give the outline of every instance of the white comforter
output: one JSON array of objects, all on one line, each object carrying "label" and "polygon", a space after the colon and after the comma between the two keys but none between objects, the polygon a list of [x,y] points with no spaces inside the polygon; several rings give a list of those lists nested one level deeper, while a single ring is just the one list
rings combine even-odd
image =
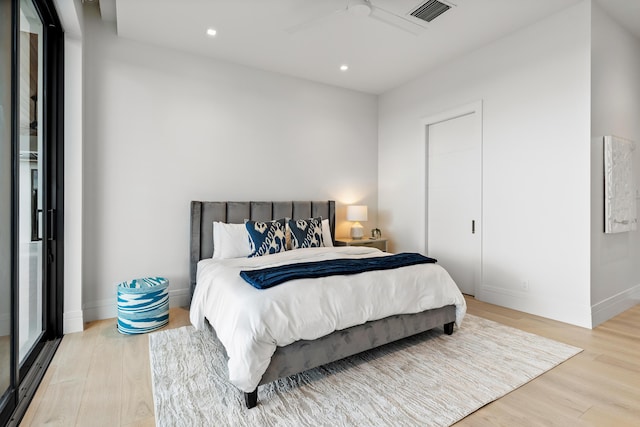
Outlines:
[{"label": "white comforter", "polygon": [[251,392],[256,388],[277,346],[285,346],[300,339],[311,340],[345,328],[397,314],[415,313],[452,304],[456,304],[456,323],[459,327],[466,310],[465,300],[449,274],[437,264],[423,264],[384,271],[376,271],[353,275],[290,281],[265,290],[255,289],[239,276],[239,270],[258,268],[298,262],[315,261],[339,258],[356,258],[390,255],[376,249],[363,247],[336,247],[293,250],[261,257],[219,260],[205,259],[198,262],[197,283],[190,308],[190,321],[196,328],[203,329],[206,317],[214,328],[229,357],[228,367],[230,381],[244,392]]}]

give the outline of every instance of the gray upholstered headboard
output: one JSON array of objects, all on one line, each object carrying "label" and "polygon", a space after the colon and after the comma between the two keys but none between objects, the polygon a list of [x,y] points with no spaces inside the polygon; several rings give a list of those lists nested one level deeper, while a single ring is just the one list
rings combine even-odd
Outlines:
[{"label": "gray upholstered headboard", "polygon": [[217,202],[191,201],[190,251],[190,290],[192,296],[195,288],[197,264],[201,259],[213,257],[213,221],[220,221],[230,223],[242,223],[246,220],[264,221],[286,217],[296,219],[315,217],[322,217],[329,220],[332,237],[335,241],[335,201],[300,201],[248,202]]}]

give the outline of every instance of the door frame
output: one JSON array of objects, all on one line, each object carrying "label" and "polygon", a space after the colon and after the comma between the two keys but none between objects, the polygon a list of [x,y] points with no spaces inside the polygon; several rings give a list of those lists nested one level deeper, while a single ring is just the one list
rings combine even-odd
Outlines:
[{"label": "door frame", "polygon": [[476,232],[480,241],[480,258],[478,275],[480,283],[476,283],[474,291],[475,298],[481,299],[481,292],[483,280],[483,175],[483,100],[474,102],[456,107],[421,119],[422,134],[425,150],[425,166],[424,170],[425,200],[423,220],[424,228],[424,244],[425,250],[428,250],[428,240],[429,228],[428,224],[429,208],[428,180],[429,174],[429,126],[468,115],[473,115],[475,119],[475,127],[480,145],[480,181],[479,186],[480,192],[479,223],[476,227]]}]

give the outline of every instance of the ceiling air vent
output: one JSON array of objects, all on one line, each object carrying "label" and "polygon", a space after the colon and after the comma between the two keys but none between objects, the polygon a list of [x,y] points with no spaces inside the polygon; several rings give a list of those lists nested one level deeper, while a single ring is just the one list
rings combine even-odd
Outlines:
[{"label": "ceiling air vent", "polygon": [[429,23],[452,7],[437,0],[430,0],[425,3],[412,12],[411,15],[417,18],[425,21]]}]

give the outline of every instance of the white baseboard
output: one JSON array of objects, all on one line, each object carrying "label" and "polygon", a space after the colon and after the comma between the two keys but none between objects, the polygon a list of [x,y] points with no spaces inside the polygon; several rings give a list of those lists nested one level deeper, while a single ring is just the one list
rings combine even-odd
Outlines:
[{"label": "white baseboard", "polygon": [[632,288],[592,305],[592,323],[594,327],[610,319],[634,306],[640,302],[640,284]]},{"label": "white baseboard", "polygon": [[544,298],[531,292],[514,290],[485,285],[482,286],[476,298],[481,301],[539,316],[566,323],[586,328],[591,328],[591,311],[588,305],[581,305],[565,300]]},{"label": "white baseboard", "polygon": [[67,334],[71,333],[80,332],[84,330],[84,318],[82,310],[76,310],[74,311],[64,312],[63,317],[63,334]]},{"label": "white baseboard", "polygon": [[[113,299],[104,299],[86,303],[83,308],[85,320],[86,322],[113,318],[117,317],[117,300],[115,295]],[[169,307],[188,307],[190,303],[190,289],[177,289],[175,290],[169,290]]]},{"label": "white baseboard", "polygon": [[191,300],[190,289],[179,289],[170,291],[169,292],[170,307],[189,307]]},{"label": "white baseboard", "polygon": [[117,317],[117,302],[116,297],[113,298],[105,299],[88,302],[83,305],[83,310],[85,318],[85,322],[89,322],[97,320],[107,319]]}]

